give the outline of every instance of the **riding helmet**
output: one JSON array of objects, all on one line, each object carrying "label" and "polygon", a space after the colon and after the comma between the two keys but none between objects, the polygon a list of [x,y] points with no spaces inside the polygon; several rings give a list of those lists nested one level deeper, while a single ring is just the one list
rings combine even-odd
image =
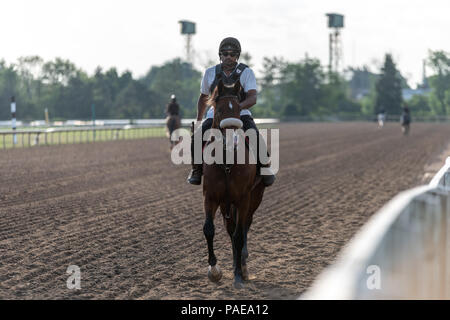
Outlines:
[{"label": "riding helmet", "polygon": [[228,38],[223,39],[220,44],[219,47],[219,55],[221,51],[229,50],[236,51],[237,51],[239,55],[241,52],[241,46],[239,42],[236,38],[230,37],[226,37]]}]

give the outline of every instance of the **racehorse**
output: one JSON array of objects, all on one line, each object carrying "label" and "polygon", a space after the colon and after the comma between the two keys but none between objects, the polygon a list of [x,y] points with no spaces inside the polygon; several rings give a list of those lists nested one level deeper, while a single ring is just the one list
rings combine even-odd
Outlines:
[{"label": "racehorse", "polygon": [[400,119],[402,130],[403,135],[405,135],[405,136],[409,134],[410,126],[410,117],[409,113],[403,113],[400,118]]},{"label": "racehorse", "polygon": [[170,142],[170,151],[179,141],[178,137],[175,137],[174,141],[172,141],[171,137],[173,132],[181,127],[181,120],[179,115],[171,114],[173,115],[168,115],[166,119],[166,136],[169,138]]},{"label": "racehorse", "polygon": [[[247,235],[252,221],[253,215],[261,203],[265,187],[261,178],[257,173],[257,165],[250,163],[250,152],[247,145],[245,149],[245,164],[237,163],[237,152],[234,153],[234,164],[227,164],[223,158],[223,164],[213,163],[209,165],[204,162],[203,167],[204,178],[203,189],[204,210],[206,217],[203,229],[208,248],[208,277],[212,282],[217,282],[222,278],[222,273],[217,265],[217,260],[214,253],[213,242],[215,232],[214,221],[215,213],[219,207],[222,215],[224,224],[231,240],[233,253],[234,281],[235,288],[244,288],[244,281],[249,279],[247,264],[248,253],[247,246]],[[215,109],[212,128],[220,130],[222,134],[223,154],[225,156],[227,145],[225,129],[239,129],[243,126],[240,117],[240,109],[238,97],[239,93],[242,88],[239,81],[225,85],[221,79],[216,88],[210,96],[210,105],[214,105]],[[236,151],[236,146],[233,142],[234,150]]]}]

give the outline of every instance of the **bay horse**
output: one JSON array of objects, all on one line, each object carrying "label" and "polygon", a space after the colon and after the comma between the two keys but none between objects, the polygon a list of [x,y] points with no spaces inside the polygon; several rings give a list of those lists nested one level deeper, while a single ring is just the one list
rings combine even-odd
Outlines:
[{"label": "bay horse", "polygon": [[[245,147],[245,164],[237,164],[237,156],[236,147],[234,143],[234,164],[227,164],[224,158],[223,163],[203,164],[204,181],[203,188],[204,211],[206,216],[203,231],[207,241],[208,253],[208,277],[212,282],[217,282],[222,278],[222,273],[217,264],[217,260],[214,252],[213,241],[215,233],[214,220],[216,211],[219,207],[222,215],[224,224],[231,240],[233,253],[234,281],[234,288],[244,288],[244,281],[249,279],[247,264],[248,253],[247,246],[247,234],[251,226],[253,215],[261,203],[265,187],[260,176],[257,175],[257,166],[248,161],[250,157],[248,146]],[[209,104],[215,107],[212,129],[217,129],[221,131],[223,139],[223,156],[226,152],[226,129],[239,129],[243,126],[240,117],[240,108],[238,98],[239,93],[242,88],[239,81],[225,85],[221,79],[216,88],[210,96]]]},{"label": "bay horse", "polygon": [[402,126],[402,131],[403,135],[407,135],[409,134],[411,118],[410,117],[409,109],[405,107],[400,118],[401,128]]},{"label": "bay horse", "polygon": [[166,136],[169,138],[170,142],[170,150],[172,150],[174,146],[178,143],[179,140],[177,136],[176,139],[171,139],[172,133],[176,130],[180,128],[181,124],[181,120],[179,115],[173,115],[175,114],[171,115],[166,116]]}]

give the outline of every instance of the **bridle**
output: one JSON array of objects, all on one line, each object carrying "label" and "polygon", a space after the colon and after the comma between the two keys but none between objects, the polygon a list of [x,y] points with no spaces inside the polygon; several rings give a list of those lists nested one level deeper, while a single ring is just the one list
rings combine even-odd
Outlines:
[{"label": "bridle", "polygon": [[217,101],[227,98],[238,100],[239,100],[238,96],[234,95],[225,95],[221,96],[219,95],[215,98],[215,102],[219,102]]}]

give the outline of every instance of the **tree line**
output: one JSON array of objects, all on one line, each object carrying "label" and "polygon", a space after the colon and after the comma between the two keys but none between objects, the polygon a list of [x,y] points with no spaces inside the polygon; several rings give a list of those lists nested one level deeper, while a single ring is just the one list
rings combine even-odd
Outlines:
[{"label": "tree line", "polygon": [[[57,58],[51,61],[45,61],[39,56],[20,57],[15,63],[8,64],[0,59],[0,119],[6,120],[11,118],[9,105],[11,96],[15,96],[17,104],[17,119],[26,121],[44,118],[44,109],[47,109],[52,120],[77,119],[91,119],[93,108],[97,119],[115,119],[161,118],[165,116],[164,111],[171,94],[175,94],[182,110],[182,117],[195,117],[201,78],[204,70],[198,70],[178,57],[159,66],[152,66],[146,74],[139,78],[134,78],[130,71],[119,73],[116,68],[104,70],[99,66],[91,76],[68,60]],[[306,57],[296,62],[287,61],[279,57],[265,57],[260,72],[258,102],[251,110],[255,117],[278,117],[283,118],[341,116],[372,116],[383,109],[389,114],[400,114],[403,104],[402,89],[408,88],[408,84],[399,71],[391,55],[386,53],[383,66],[378,73],[373,73],[366,68],[350,68],[344,75],[330,72],[318,59]],[[407,103],[413,115],[430,116],[450,115],[450,54],[443,51],[430,51],[427,63],[434,73],[421,85],[430,92],[425,95],[415,95]],[[244,62],[251,66],[251,55],[243,53]],[[358,90],[362,91],[359,96],[354,95]]]},{"label": "tree line", "polygon": [[[201,73],[179,59],[175,59],[161,66],[153,66],[146,75],[138,79],[134,78],[130,71],[119,73],[115,67],[105,71],[99,66],[91,76],[70,61],[58,58],[52,61],[45,62],[37,56],[19,58],[17,62],[7,65],[4,61],[0,61],[0,119],[10,119],[10,98],[14,95],[17,105],[17,119],[26,120],[44,119],[44,111],[46,107],[52,120],[79,119],[90,120],[94,109],[96,119],[124,119],[163,118],[166,105],[172,93],[175,93],[183,106],[194,106],[198,97]],[[192,110],[186,109],[188,115],[192,114]]]}]

